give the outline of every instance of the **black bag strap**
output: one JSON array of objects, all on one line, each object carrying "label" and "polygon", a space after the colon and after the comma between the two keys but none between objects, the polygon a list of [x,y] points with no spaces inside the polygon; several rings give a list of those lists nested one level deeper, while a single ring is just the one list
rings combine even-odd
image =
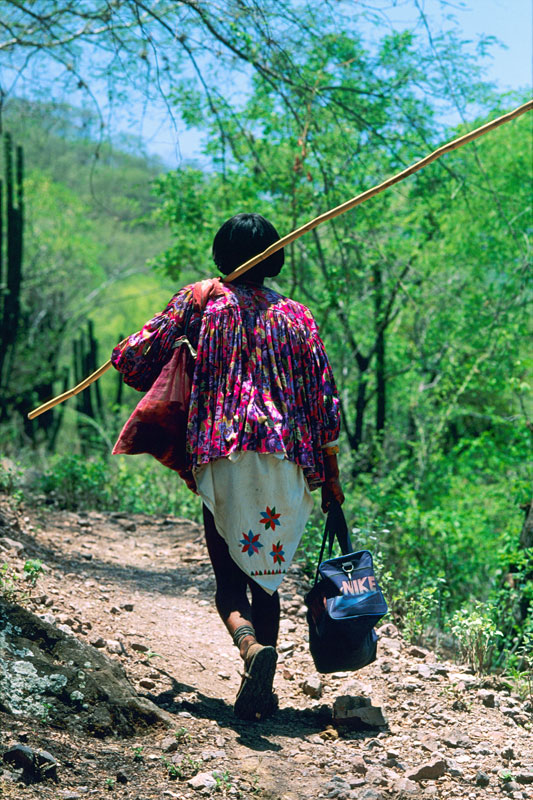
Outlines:
[{"label": "black bag strap", "polygon": [[342,555],[347,555],[353,552],[353,549],[344,513],[341,506],[336,500],[331,500],[326,520],[323,538],[315,576],[315,585],[319,576],[319,567],[323,559],[326,544],[329,540],[328,558],[331,558],[335,536],[341,548]]}]

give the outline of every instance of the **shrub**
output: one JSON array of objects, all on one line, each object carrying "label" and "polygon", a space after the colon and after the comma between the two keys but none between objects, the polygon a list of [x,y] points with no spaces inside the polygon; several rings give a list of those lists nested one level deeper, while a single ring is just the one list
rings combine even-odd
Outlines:
[{"label": "shrub", "polygon": [[187,489],[177,474],[157,464],[152,458],[139,456],[128,460],[112,460],[99,456],[89,460],[78,454],[70,454],[63,457],[55,456],[51,459],[41,479],[41,489],[60,508],[72,510],[90,509],[99,510],[110,510],[137,513],[173,514],[199,520],[201,511],[198,498]]},{"label": "shrub", "polygon": [[472,604],[472,608],[462,608],[455,612],[451,620],[451,630],[457,642],[461,654],[474,671],[480,674],[487,672],[492,665],[494,653],[498,643],[502,636],[494,621],[492,607],[477,602]]}]

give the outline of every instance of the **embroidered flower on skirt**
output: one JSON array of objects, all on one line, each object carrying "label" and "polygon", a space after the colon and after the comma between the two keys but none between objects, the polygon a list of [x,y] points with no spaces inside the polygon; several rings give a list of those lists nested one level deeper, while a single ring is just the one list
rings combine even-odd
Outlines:
[{"label": "embroidered flower on skirt", "polygon": [[244,573],[253,579],[271,595],[278,587],[291,563],[312,507],[312,498],[302,469],[281,454],[266,454],[253,451],[238,451],[225,458],[220,458],[196,470],[195,475],[198,491],[203,501],[213,514],[217,530],[227,543],[231,557]]},{"label": "embroidered flower on skirt", "polygon": [[279,518],[282,515],[276,512],[275,506],[271,510],[268,505],[265,512],[261,512],[262,516],[260,523],[265,525],[265,530],[270,527],[273,531],[277,526],[281,525]]},{"label": "embroidered flower on skirt", "polygon": [[278,540],[277,544],[273,544],[273,549],[270,554],[273,558],[275,564],[285,562],[283,546]]},{"label": "embroidered flower on skirt", "polygon": [[243,546],[242,551],[243,553],[247,552],[250,557],[255,553],[259,553],[259,548],[263,548],[263,544],[259,542],[260,534],[254,535],[252,531],[250,530],[248,535],[244,534],[243,535],[244,538],[239,541]]}]

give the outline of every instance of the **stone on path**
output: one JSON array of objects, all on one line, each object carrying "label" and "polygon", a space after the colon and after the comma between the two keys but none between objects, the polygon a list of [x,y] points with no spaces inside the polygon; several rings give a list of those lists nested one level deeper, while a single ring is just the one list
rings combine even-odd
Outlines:
[{"label": "stone on path", "polygon": [[6,763],[11,765],[16,769],[22,769],[24,777],[28,782],[38,782],[48,778],[57,779],[58,762],[48,751],[33,749],[27,746],[18,743],[13,745],[4,752],[3,759]]},{"label": "stone on path", "polygon": [[178,748],[178,741],[175,735],[169,735],[164,738],[161,743],[161,748],[164,753],[170,753],[175,752]]},{"label": "stone on path", "polygon": [[477,696],[481,701],[484,706],[490,708],[495,708],[495,695],[492,691],[485,689],[481,689],[477,691]]},{"label": "stone on path", "polygon": [[515,779],[517,783],[522,784],[533,784],[533,771],[529,772],[519,772],[515,774]]},{"label": "stone on path", "polygon": [[476,786],[484,787],[488,786],[490,782],[490,776],[485,773],[479,770],[476,775],[475,782]]},{"label": "stone on path", "polygon": [[384,800],[384,796],[382,792],[372,788],[364,789],[363,792],[357,796],[357,800]]},{"label": "stone on path", "polygon": [[144,653],[148,652],[149,648],[148,646],[142,643],[137,642],[133,642],[131,645],[132,649],[138,652]]},{"label": "stone on path", "polygon": [[187,781],[188,785],[197,790],[210,789],[216,789],[217,783],[212,773],[208,772],[204,773],[200,773]]},{"label": "stone on path", "polygon": [[414,781],[437,779],[445,774],[447,765],[446,761],[442,758],[439,757],[424,763],[407,772],[405,777],[409,780]]},{"label": "stone on path", "polygon": [[366,774],[368,767],[362,756],[357,755],[351,758],[349,763],[351,767],[351,769],[355,774],[364,775]]},{"label": "stone on path", "polygon": [[394,787],[394,789],[404,794],[412,794],[419,793],[420,787],[413,781],[403,776],[399,778]]},{"label": "stone on path", "polygon": [[322,696],[323,690],[323,685],[321,680],[319,676],[315,674],[316,675],[312,675],[305,679],[302,685],[302,689],[304,694],[314,699],[318,699]]},{"label": "stone on path", "polygon": [[345,695],[336,698],[333,705],[333,720],[335,724],[346,726],[351,728],[364,730],[382,727],[387,725],[387,720],[380,706],[372,706],[370,699],[361,696]]},{"label": "stone on path", "polygon": [[407,651],[409,655],[415,658],[423,659],[430,654],[428,650],[424,648],[416,646],[411,646]]},{"label": "stone on path", "polygon": [[20,542],[5,536],[0,537],[0,548],[4,550],[11,550],[15,551],[16,555],[20,556],[24,550],[24,544]]},{"label": "stone on path", "polygon": [[457,748],[468,749],[472,747],[472,742],[468,736],[460,731],[455,730],[443,735],[442,742],[447,746],[451,748]]}]

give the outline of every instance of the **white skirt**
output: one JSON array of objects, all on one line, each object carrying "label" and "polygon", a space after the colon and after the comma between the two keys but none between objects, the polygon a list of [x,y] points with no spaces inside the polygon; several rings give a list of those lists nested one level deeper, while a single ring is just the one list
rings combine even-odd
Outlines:
[{"label": "white skirt", "polygon": [[264,454],[253,451],[238,451],[225,458],[221,458],[203,465],[194,472],[199,495],[213,515],[217,530],[227,543],[231,557],[241,570],[270,594],[276,591],[289,567],[302,535],[312,508],[313,500],[302,469],[281,454]]}]

